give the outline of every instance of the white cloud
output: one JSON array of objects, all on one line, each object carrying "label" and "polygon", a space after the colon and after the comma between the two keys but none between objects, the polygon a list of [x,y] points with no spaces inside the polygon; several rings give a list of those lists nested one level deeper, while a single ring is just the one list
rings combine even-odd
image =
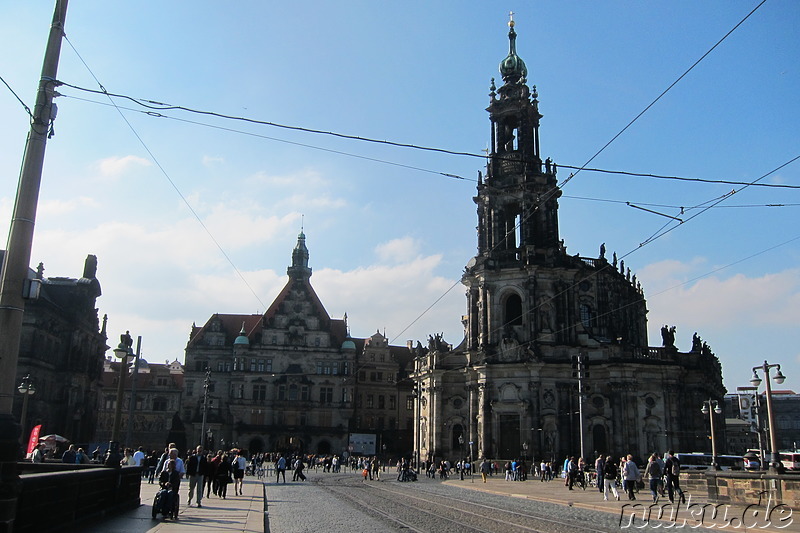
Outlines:
[{"label": "white cloud", "polygon": [[37,216],[46,215],[52,216],[73,213],[81,209],[98,207],[99,203],[95,199],[88,197],[79,197],[65,200],[62,199],[40,202],[37,211]]},{"label": "white cloud", "polygon": [[130,169],[136,167],[147,167],[151,166],[151,162],[143,158],[131,155],[120,157],[116,156],[103,159],[96,163],[96,167],[103,177],[115,178],[118,177]]},{"label": "white cloud", "polygon": [[220,164],[224,163],[224,159],[221,157],[216,157],[212,156],[204,155],[201,160],[202,165],[206,167],[211,167]]},{"label": "white cloud", "polygon": [[401,238],[392,240],[378,245],[375,250],[380,261],[385,262],[407,262],[418,254],[419,250],[419,242],[408,236]]}]

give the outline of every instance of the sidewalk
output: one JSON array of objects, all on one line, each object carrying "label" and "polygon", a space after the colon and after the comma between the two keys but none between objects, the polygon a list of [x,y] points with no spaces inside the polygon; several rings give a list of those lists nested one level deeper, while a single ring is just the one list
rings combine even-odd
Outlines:
[{"label": "sidewalk", "polygon": [[178,521],[165,520],[159,515],[159,520],[153,520],[151,514],[153,501],[158,488],[157,484],[142,483],[140,497],[142,505],[136,509],[119,516],[82,525],[76,529],[84,533],[142,533],[146,532],[159,533],[206,533],[224,531],[233,531],[247,533],[263,533],[263,484],[252,477],[246,477],[242,496],[233,496],[233,484],[230,484],[227,496],[224,500],[214,496],[202,499],[202,508],[185,506],[188,495],[188,482],[183,481],[180,490],[181,502]]},{"label": "sidewalk", "polygon": [[610,501],[605,501],[597,488],[589,487],[585,491],[577,487],[571,491],[565,487],[563,479],[556,478],[548,482],[540,482],[538,478],[520,482],[505,481],[502,475],[490,477],[486,483],[482,482],[480,475],[475,475],[472,481],[468,478],[464,480],[452,479],[444,482],[445,484],[502,495],[617,514],[621,519],[621,527],[630,523],[631,519],[635,514],[635,520],[629,528],[646,527],[645,522],[652,522],[649,527],[659,527],[658,520],[668,521],[672,512],[676,523],[672,528],[699,526],[730,531],[743,531],[753,529],[769,532],[785,532],[800,533],[800,511],[786,507],[775,509],[771,515],[771,522],[767,521],[769,517],[766,500],[760,506],[720,505],[715,515],[705,499],[686,492],[687,504],[673,507],[667,498],[660,498],[657,506],[653,505],[650,491],[646,488],[637,494],[637,501],[629,501],[626,494],[619,489],[620,501],[615,501],[612,494]]}]

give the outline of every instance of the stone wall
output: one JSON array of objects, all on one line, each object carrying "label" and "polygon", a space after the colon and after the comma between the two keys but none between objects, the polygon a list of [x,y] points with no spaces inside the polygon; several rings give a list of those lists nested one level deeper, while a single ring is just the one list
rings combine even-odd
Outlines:
[{"label": "stone wall", "polygon": [[728,504],[751,505],[765,505],[771,497],[771,505],[784,504],[794,509],[800,509],[800,474],[787,474],[775,475],[763,472],[702,471],[704,472],[685,472],[681,474],[681,485],[684,490],[701,496],[706,495],[709,502]]}]

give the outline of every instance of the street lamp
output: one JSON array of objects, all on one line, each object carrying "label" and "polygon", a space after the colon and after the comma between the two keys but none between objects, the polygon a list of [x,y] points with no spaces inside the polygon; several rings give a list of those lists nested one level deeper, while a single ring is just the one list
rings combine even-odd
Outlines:
[{"label": "street lamp", "polygon": [[27,374],[17,388],[17,389],[23,396],[23,402],[20,422],[21,430],[21,442],[25,448],[26,421],[29,397],[36,393],[36,389],[29,374]]},{"label": "street lamp", "polygon": [[201,442],[206,432],[207,413],[208,407],[208,394],[210,383],[210,379],[211,373],[210,368],[206,368],[206,376],[204,380],[204,394],[202,410],[202,423],[201,427],[200,436]]},{"label": "street lamp", "polygon": [[762,435],[761,418],[759,395],[757,389],[759,388],[752,386],[749,387],[745,386],[743,387],[737,387],[737,392],[742,393],[752,393],[754,399],[755,423],[756,432],[758,444],[759,453],[760,469],[764,468],[765,455],[764,446]]},{"label": "street lamp", "polygon": [[713,414],[721,414],[722,410],[717,400],[710,399],[703,402],[701,412],[705,415],[709,415],[711,437],[712,453],[712,469],[717,470],[719,469],[717,458],[716,442],[715,433],[714,418]]},{"label": "street lamp", "polygon": [[[127,448],[132,446],[133,415],[136,402],[139,364],[140,362],[141,344],[142,336],[137,336],[137,346],[135,354],[135,359],[133,371],[131,393],[129,401],[128,416],[128,422],[125,443],[125,447]],[[131,353],[129,349],[129,355]]]},{"label": "street lamp", "polygon": [[[132,339],[129,334],[129,330],[126,333],[120,336],[120,343],[113,351],[115,355],[120,361],[120,375],[118,383],[116,405],[111,437],[111,442],[115,443],[119,443],[119,437],[124,388],[124,384],[127,373],[127,362],[129,354],[131,354]],[[109,449],[113,448],[110,445]]]},{"label": "street lamp", "polygon": [[771,456],[769,471],[776,474],[778,467],[778,450],[777,439],[775,429],[774,416],[772,404],[772,392],[769,380],[770,374],[770,369],[776,368],[777,372],[773,379],[779,385],[783,383],[785,378],[780,369],[780,364],[770,364],[765,360],[762,366],[753,367],[753,377],[750,381],[753,386],[758,388],[763,380],[758,375],[758,369],[763,370],[765,377],[766,397],[767,405],[768,421],[770,440]]}]

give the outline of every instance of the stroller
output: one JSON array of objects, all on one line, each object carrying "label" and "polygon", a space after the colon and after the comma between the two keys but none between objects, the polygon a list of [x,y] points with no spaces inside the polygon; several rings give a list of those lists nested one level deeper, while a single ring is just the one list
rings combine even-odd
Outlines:
[{"label": "stroller", "polygon": [[171,518],[176,519],[178,514],[177,505],[177,499],[172,491],[166,488],[163,488],[157,492],[153,502],[152,513],[152,518],[157,519],[159,513],[163,515],[164,518]]}]

